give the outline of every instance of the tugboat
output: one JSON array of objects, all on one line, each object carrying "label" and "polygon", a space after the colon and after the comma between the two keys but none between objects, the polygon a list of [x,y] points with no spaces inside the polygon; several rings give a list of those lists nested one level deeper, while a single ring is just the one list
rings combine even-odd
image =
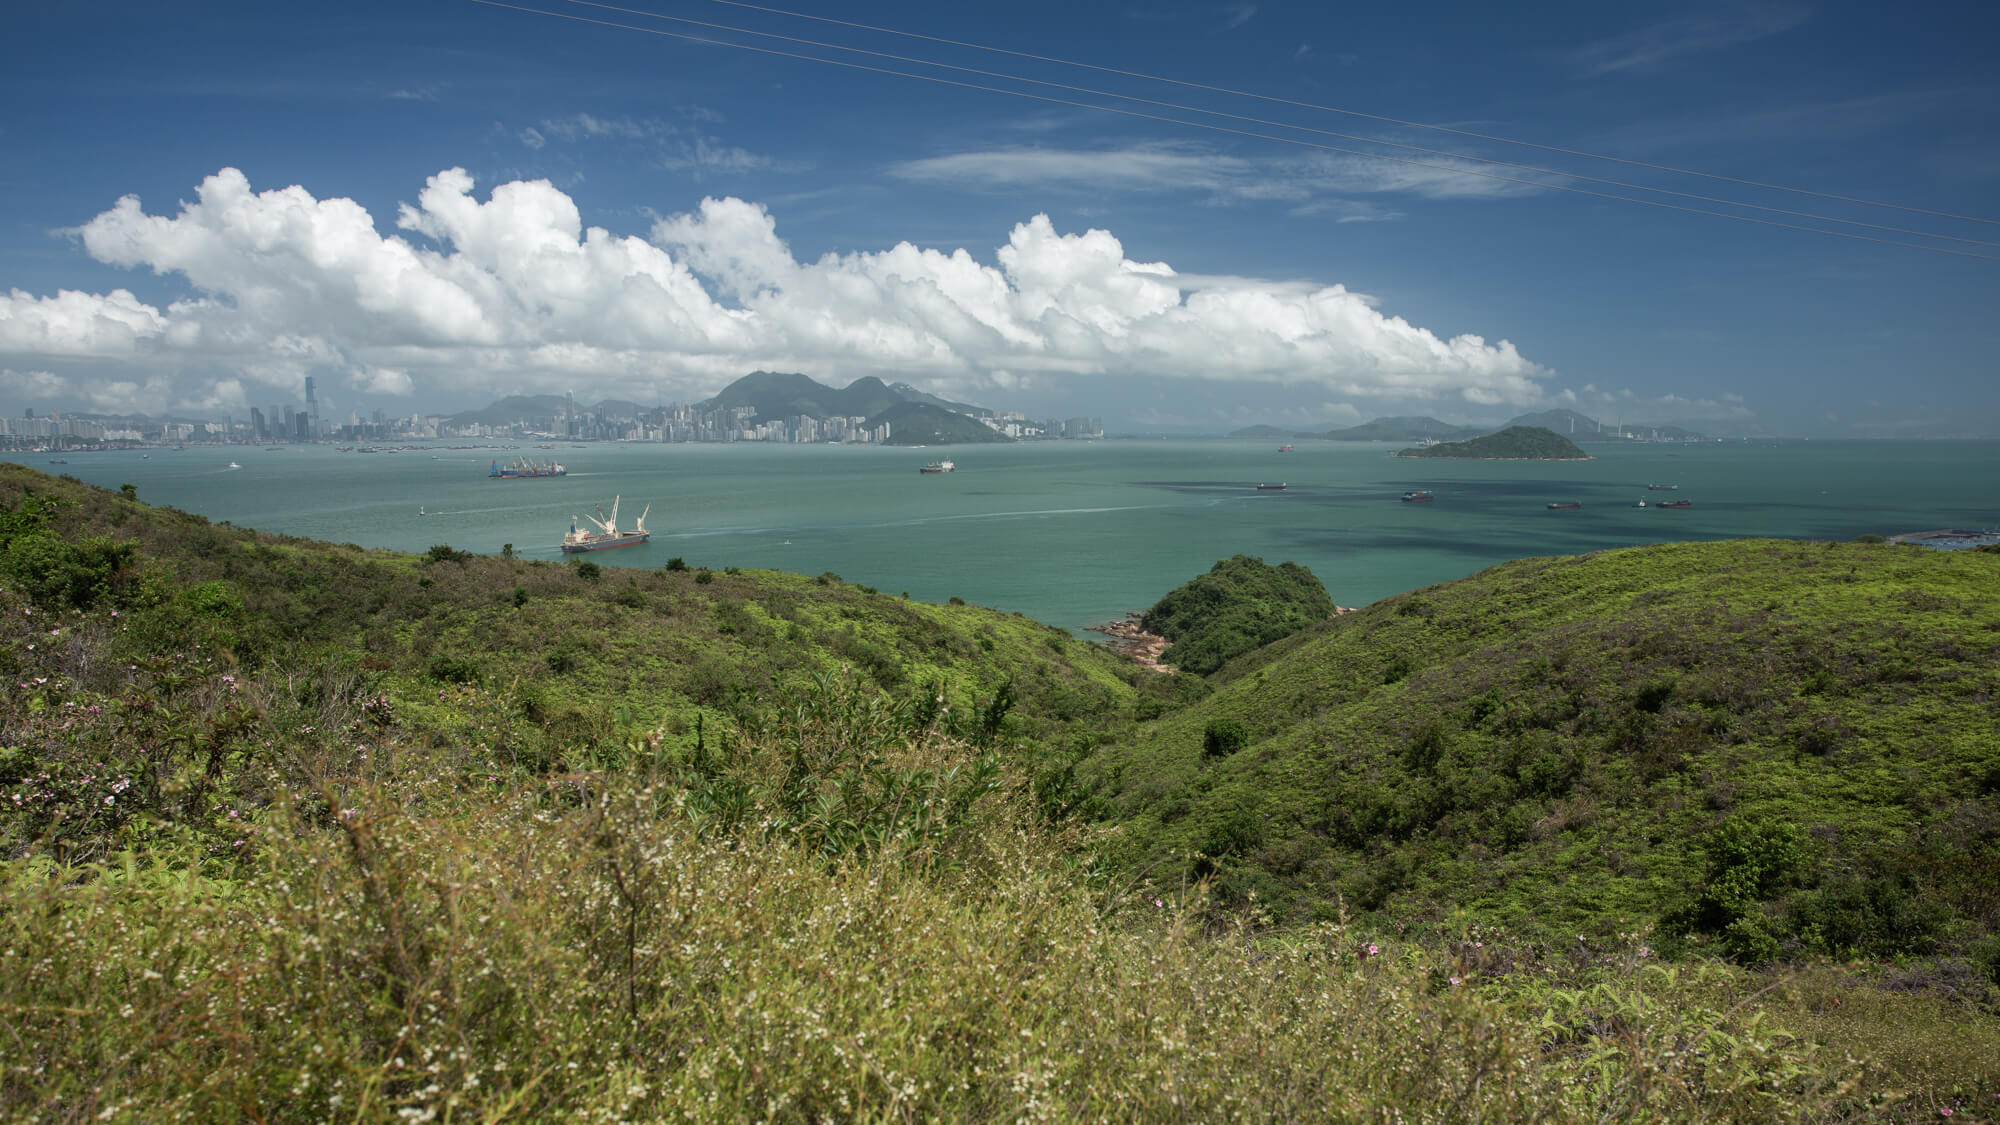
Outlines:
[{"label": "tugboat", "polygon": [[1404,503],[1425,503],[1434,501],[1434,490],[1420,490],[1406,491],[1401,498]]},{"label": "tugboat", "polygon": [[1546,506],[1550,510],[1579,510],[1581,506],[1580,502],[1551,502]]},{"label": "tugboat", "polygon": [[571,528],[560,543],[563,553],[577,553],[642,544],[649,540],[651,534],[644,528],[644,517],[650,510],[650,504],[635,523],[634,530],[622,532],[617,527],[618,498],[614,496],[614,505],[610,515],[606,517],[600,506],[593,505],[599,516],[583,518],[596,525],[600,530],[595,532],[580,529],[573,515]]},{"label": "tugboat", "polygon": [[934,474],[949,473],[955,470],[955,463],[949,460],[940,460],[923,466],[920,470],[920,474]]},{"label": "tugboat", "polygon": [[1649,506],[1647,502],[1643,497],[1632,506],[1643,509]]}]

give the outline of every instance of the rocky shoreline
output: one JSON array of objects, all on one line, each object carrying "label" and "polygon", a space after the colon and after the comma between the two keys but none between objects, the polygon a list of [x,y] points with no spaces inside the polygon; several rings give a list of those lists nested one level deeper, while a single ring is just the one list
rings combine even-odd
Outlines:
[{"label": "rocky shoreline", "polygon": [[[1162,662],[1161,658],[1170,644],[1168,639],[1145,629],[1143,623],[1143,613],[1130,611],[1123,619],[1099,625],[1086,626],[1087,630],[1105,634],[1109,639],[1106,643],[1107,647],[1154,671],[1165,673],[1176,671],[1173,667]],[[1355,612],[1355,607],[1341,607],[1336,605],[1332,617],[1338,617]]]},{"label": "rocky shoreline", "polygon": [[1159,672],[1173,672],[1173,668],[1161,662],[1160,658],[1171,643],[1165,638],[1144,629],[1141,613],[1133,612],[1121,620],[1087,627],[1090,631],[1102,633],[1109,637],[1107,647],[1128,657],[1143,666]]}]

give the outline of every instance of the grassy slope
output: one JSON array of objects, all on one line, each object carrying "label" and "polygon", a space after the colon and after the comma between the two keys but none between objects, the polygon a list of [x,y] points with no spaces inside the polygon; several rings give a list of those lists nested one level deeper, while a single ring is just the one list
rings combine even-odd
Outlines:
[{"label": "grassy slope", "polygon": [[[150,745],[164,738],[223,747],[200,787],[241,783],[263,792],[253,761],[322,740],[353,720],[475,749],[467,769],[551,769],[643,736],[681,738],[702,725],[711,740],[767,726],[826,675],[847,677],[911,706],[938,709],[942,728],[971,731],[1005,687],[1013,702],[994,734],[1059,765],[1123,726],[1136,709],[1163,710],[1165,682],[1098,647],[1023,617],[980,608],[912,603],[839,581],[770,572],[639,571],[476,557],[441,561],[252,533],[13,467],[0,468],[0,510],[13,510],[27,492],[64,501],[52,525],[68,541],[106,535],[137,550],[86,614],[30,602],[22,588],[0,590],[8,612],[0,673],[41,693],[0,714],[7,780],[41,771],[105,780],[105,763],[149,780],[140,791],[183,785]],[[107,843],[136,797],[116,806],[121,817],[67,821],[86,855]],[[0,832],[14,854],[40,826]],[[90,719],[47,709],[80,701]]]},{"label": "grassy slope", "polygon": [[[1708,846],[1721,822],[1763,816],[1804,829],[1806,860],[1788,884],[1763,887],[1770,902],[1878,876],[1952,913],[1937,939],[1991,935],[2000,916],[2000,723],[2000,557],[1860,545],[1742,542],[1677,545],[1510,563],[1465,580],[1394,598],[1238,661],[1214,695],[1092,763],[1128,822],[1122,847],[1135,865],[1198,851],[1219,857],[1225,886],[1281,898],[1302,912],[1334,910],[1334,900],[1409,921],[1474,916],[1540,935],[1624,930],[1691,903],[1711,875]],[[1251,745],[1226,760],[1203,759],[1202,724],[1229,715],[1250,725]]]},{"label": "grassy slope", "polygon": [[700,707],[745,713],[769,703],[774,688],[847,665],[894,694],[938,683],[955,707],[985,701],[1003,682],[1014,680],[1020,719],[1036,728],[1083,719],[1114,720],[1152,680],[1099,647],[1021,616],[976,607],[936,605],[886,597],[828,574],[814,579],[782,572],[602,569],[493,557],[440,561],[236,529],[9,465],[0,467],[0,507],[13,507],[25,490],[68,501],[54,522],[67,539],[101,535],[137,544],[141,562],[121,583],[138,600],[161,600],[205,582],[225,582],[234,606],[225,616],[234,658],[251,663],[279,650],[313,649],[317,659],[349,655],[414,700],[433,692],[424,687],[434,657],[445,654],[470,664],[482,684],[532,685],[564,703],[633,709],[652,717]]}]

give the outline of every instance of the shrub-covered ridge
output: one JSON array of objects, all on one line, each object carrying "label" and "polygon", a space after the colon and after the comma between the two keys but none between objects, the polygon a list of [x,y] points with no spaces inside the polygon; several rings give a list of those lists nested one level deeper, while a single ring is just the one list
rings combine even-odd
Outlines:
[{"label": "shrub-covered ridge", "polygon": [[[1739,542],[1666,546],[1506,564],[1476,577],[1394,598],[1243,659],[1212,697],[1093,759],[1089,769],[1114,791],[1125,856],[1137,866],[1193,855],[1193,871],[1216,873],[1226,888],[1306,917],[1346,907],[1410,923],[1470,916],[1542,936],[1657,927],[1665,940],[1687,935],[1754,962],[1808,954],[1884,956],[1947,953],[2000,967],[2000,722],[2000,558],[1869,545]],[[1212,733],[1219,718],[1246,728],[1236,753],[1215,754]]]},{"label": "shrub-covered ridge", "polygon": [[1161,659],[1177,668],[1197,674],[1212,673],[1236,657],[1290,635],[1335,613],[1336,606],[1309,569],[1289,561],[1273,567],[1254,557],[1239,555],[1219,561],[1208,572],[1168,593],[1141,617],[1145,629],[1173,642]]}]

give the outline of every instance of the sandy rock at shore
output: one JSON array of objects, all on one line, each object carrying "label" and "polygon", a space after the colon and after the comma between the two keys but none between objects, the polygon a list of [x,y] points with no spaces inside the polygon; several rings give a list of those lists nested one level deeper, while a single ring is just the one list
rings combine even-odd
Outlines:
[{"label": "sandy rock at shore", "polygon": [[1130,613],[1123,619],[1101,625],[1089,626],[1090,630],[1102,633],[1111,638],[1107,646],[1142,665],[1160,672],[1172,672],[1171,667],[1160,662],[1160,658],[1171,643],[1165,638],[1145,630],[1139,613]]},{"label": "sandy rock at shore", "polygon": [[[1133,612],[1121,620],[1087,627],[1090,631],[1103,633],[1111,639],[1106,646],[1132,659],[1141,665],[1160,672],[1171,672],[1176,670],[1160,661],[1170,643],[1167,639],[1144,628],[1141,613]],[[1337,617],[1355,612],[1355,608],[1335,606],[1333,617]]]}]

